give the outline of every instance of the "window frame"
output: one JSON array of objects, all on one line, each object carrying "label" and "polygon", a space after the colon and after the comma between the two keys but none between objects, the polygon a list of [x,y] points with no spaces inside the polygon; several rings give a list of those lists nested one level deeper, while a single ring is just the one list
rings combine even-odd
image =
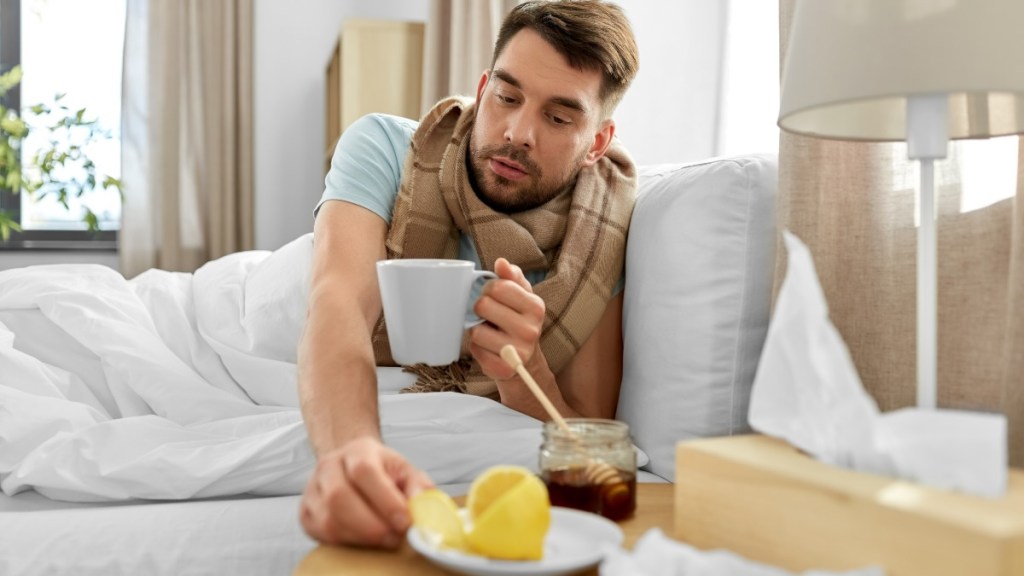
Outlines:
[{"label": "window frame", "polygon": [[[118,230],[89,231],[85,230],[14,230],[7,241],[0,240],[0,251],[19,250],[66,250],[117,251]],[[21,62],[21,0],[0,0],[0,71],[6,72]],[[14,219],[20,223],[23,193],[0,188],[0,208],[14,215]],[[3,97],[4,105],[11,109],[21,110],[21,86],[19,83]]]}]

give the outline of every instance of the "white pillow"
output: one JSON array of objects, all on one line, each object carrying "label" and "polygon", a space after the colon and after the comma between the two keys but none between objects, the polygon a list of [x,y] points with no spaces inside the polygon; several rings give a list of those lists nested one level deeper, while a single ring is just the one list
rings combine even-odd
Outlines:
[{"label": "white pillow", "polygon": [[777,184],[777,157],[765,154],[713,159],[693,164],[646,167],[640,168],[640,190],[630,226],[627,248],[623,319],[624,369],[617,418],[630,424],[633,441],[651,457],[647,469],[668,480],[675,481],[674,449],[679,440],[749,432],[747,417],[750,390],[768,325],[776,244],[774,201]]}]

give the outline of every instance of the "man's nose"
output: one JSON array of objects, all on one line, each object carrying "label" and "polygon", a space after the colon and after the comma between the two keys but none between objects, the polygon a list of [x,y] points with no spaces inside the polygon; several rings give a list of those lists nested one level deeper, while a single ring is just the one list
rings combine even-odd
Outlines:
[{"label": "man's nose", "polygon": [[509,116],[505,134],[505,141],[513,145],[531,149],[535,146],[534,124],[528,111],[521,109]]}]

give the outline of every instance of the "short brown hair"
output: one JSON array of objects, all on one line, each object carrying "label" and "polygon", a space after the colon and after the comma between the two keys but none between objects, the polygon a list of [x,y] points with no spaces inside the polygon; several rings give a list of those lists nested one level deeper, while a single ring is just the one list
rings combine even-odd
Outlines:
[{"label": "short brown hair", "polygon": [[524,28],[532,29],[567,59],[570,65],[581,70],[599,70],[602,74],[600,96],[606,117],[610,115],[621,99],[639,69],[639,56],[631,26],[621,8],[616,5],[598,0],[531,0],[518,5],[506,16],[498,35],[491,64],[492,68],[512,37]]}]

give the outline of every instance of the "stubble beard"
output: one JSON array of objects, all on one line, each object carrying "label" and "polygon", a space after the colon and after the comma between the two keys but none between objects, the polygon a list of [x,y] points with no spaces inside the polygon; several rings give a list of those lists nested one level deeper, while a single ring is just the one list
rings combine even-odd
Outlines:
[{"label": "stubble beard", "polygon": [[[523,149],[507,143],[476,148],[471,138],[467,152],[471,183],[478,197],[491,208],[501,213],[513,213],[526,211],[541,206],[560,194],[574,182],[585,157],[586,149],[572,161],[563,175],[551,184],[544,185],[542,171]],[[489,166],[489,159],[496,156],[506,157],[519,164],[527,170],[528,176],[525,182],[516,182],[494,173]]]}]

